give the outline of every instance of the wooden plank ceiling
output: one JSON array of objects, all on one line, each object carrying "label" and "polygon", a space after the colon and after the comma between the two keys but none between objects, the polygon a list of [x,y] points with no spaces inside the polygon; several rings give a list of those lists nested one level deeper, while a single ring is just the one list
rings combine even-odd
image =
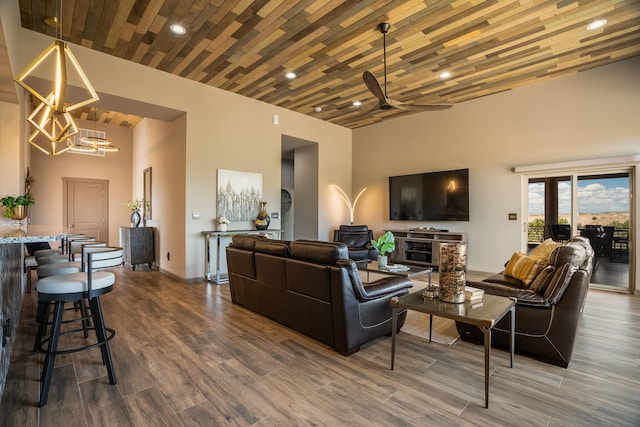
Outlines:
[{"label": "wooden plank ceiling", "polygon": [[[430,0],[368,0],[352,1],[330,0],[63,0],[19,0],[23,27],[54,36],[59,31],[44,24],[44,16],[62,16],[61,34],[64,40],[154,68],[354,129],[408,112],[399,110],[371,111],[378,103],[362,82],[362,73],[368,69],[383,81],[383,39],[376,26],[383,21],[392,24],[387,36],[388,96],[403,103],[459,103],[640,55],[640,0],[564,0],[560,1],[522,0]],[[585,27],[594,19],[607,19],[607,26],[588,32]],[[168,27],[176,22],[188,29],[184,36],[174,35]],[[446,80],[438,78],[442,71],[451,71],[452,77]],[[284,74],[290,71],[297,73],[297,79],[288,80]],[[356,99],[364,103],[359,109],[351,105]]]}]

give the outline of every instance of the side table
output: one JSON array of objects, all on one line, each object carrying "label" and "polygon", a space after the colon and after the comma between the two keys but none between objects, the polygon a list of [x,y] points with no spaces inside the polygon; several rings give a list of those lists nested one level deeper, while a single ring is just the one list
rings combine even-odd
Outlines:
[{"label": "side table", "polygon": [[[235,235],[262,235],[271,238],[277,238],[279,239],[283,230],[277,229],[269,229],[265,230],[239,230],[217,231],[203,231],[200,233],[204,236],[205,261],[205,278],[207,281],[211,281],[217,284],[221,284],[228,283],[228,277],[223,277],[221,270],[221,251],[227,246],[222,244],[221,239],[225,237],[229,238]],[[211,264],[211,237],[216,239],[215,247],[216,249],[215,266],[215,275],[212,279]]]},{"label": "side table", "polygon": [[509,312],[510,318],[510,367],[513,368],[514,356],[515,322],[515,298],[510,298],[492,295],[485,293],[481,306],[477,307],[468,301],[461,303],[451,303],[443,302],[437,299],[427,299],[422,296],[422,289],[404,296],[391,299],[392,313],[392,335],[391,370],[394,369],[397,323],[398,312],[402,310],[413,310],[429,314],[430,320],[433,315],[450,319],[477,326],[484,332],[485,407],[488,408],[489,400],[489,375],[491,344],[491,331],[495,324]]}]

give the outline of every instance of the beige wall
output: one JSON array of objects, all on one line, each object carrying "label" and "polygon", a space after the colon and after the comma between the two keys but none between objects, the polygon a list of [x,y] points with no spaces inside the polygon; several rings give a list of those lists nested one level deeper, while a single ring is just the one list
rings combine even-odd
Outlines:
[{"label": "beige wall", "polygon": [[108,240],[110,245],[119,245],[119,226],[130,226],[130,213],[123,203],[131,199],[132,177],[132,157],[133,135],[132,129],[106,124],[97,124],[93,121],[76,119],[76,124],[79,128],[94,129],[106,132],[107,137],[121,150],[114,153],[106,153],[105,157],[67,153],[54,157],[47,156],[36,148],[31,147],[31,172],[35,179],[32,189],[36,204],[30,208],[30,223],[51,226],[54,230],[66,227],[66,221],[63,217],[63,178],[100,179],[109,181],[109,206],[108,213],[109,229]]},{"label": "beige wall", "polygon": [[[640,153],[640,57],[608,66],[456,105],[451,110],[418,114],[354,130],[353,135],[353,191],[366,186],[368,190],[363,196],[356,209],[356,221],[368,224],[378,232],[385,228],[400,229],[426,225],[469,233],[469,269],[484,271],[498,271],[514,251],[522,248],[522,176],[511,171],[516,166],[624,156]],[[407,221],[388,221],[388,176],[457,168],[470,168],[470,221],[415,223]],[[509,212],[518,213],[519,221],[507,221]]]},{"label": "beige wall", "polygon": [[[0,102],[0,198],[11,195],[19,195],[24,193],[24,174],[21,167],[20,140],[20,106],[16,104],[12,104]],[[3,211],[0,207],[0,224],[12,222],[6,218],[2,214]]]},{"label": "beige wall", "polygon": [[[148,221],[147,225],[155,228],[155,242],[156,264],[162,270],[180,278],[186,268],[184,231],[185,227],[184,205],[185,201],[185,170],[186,124],[188,118],[184,115],[170,123],[146,118],[134,128],[133,183],[132,198],[143,198],[143,171],[147,168],[152,167],[152,219]],[[167,252],[172,253],[169,261],[166,256]]]},{"label": "beige wall", "polygon": [[[186,145],[184,201],[176,200],[176,205],[185,221],[184,228],[175,232],[184,234],[183,268],[178,258],[176,267],[171,267],[173,273],[187,280],[204,276],[204,248],[200,231],[211,229],[215,211],[215,190],[216,172],[217,168],[262,173],[264,198],[274,210],[280,205],[280,176],[281,138],[283,134],[319,143],[319,186],[318,236],[329,236],[329,230],[341,222],[334,208],[338,202],[329,191],[329,185],[335,182],[350,192],[351,155],[335,155],[351,151],[351,131],[326,122],[191,81],[77,46],[72,46],[73,51],[97,91],[174,109],[186,112]],[[19,37],[14,38],[19,47],[10,51],[16,52],[16,68],[21,69],[50,44],[51,38],[19,28]],[[201,212],[199,220],[190,219],[193,211]],[[279,115],[279,125],[273,125],[272,118],[275,113]],[[279,221],[273,221],[273,228],[279,227]],[[181,252],[180,248],[165,248],[169,250]],[[167,180],[176,177],[170,171]],[[341,171],[336,182],[335,170]],[[171,224],[173,233],[178,224]],[[160,233],[169,225],[163,224]],[[154,172],[154,182],[158,175]]]},{"label": "beige wall", "polygon": [[[26,117],[24,103],[25,96],[23,90],[17,90],[18,86],[14,85],[18,105],[10,103],[0,103],[0,158],[0,197],[8,195],[15,195],[22,194],[24,190],[24,179],[26,175],[26,170],[30,160],[28,147],[23,142],[25,138],[25,128],[24,124]],[[19,40],[20,24],[18,2],[6,1],[0,1],[0,30],[4,39],[9,58],[1,57],[0,61],[8,61],[14,74],[18,72],[16,62],[10,58],[19,54]],[[0,214],[0,224],[6,224],[8,220]]]}]

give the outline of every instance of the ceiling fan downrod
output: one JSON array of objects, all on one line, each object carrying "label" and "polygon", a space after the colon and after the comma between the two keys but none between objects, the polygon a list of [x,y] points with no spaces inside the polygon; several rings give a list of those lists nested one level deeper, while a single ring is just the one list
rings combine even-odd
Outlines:
[{"label": "ceiling fan downrod", "polygon": [[390,28],[391,24],[384,22],[378,25],[379,30],[383,35],[383,48],[384,78],[384,96],[387,97],[387,72],[386,49],[386,34]]}]

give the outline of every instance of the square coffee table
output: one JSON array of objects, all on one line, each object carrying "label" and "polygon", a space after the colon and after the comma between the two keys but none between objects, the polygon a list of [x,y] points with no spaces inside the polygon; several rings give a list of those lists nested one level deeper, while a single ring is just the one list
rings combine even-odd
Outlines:
[{"label": "square coffee table", "polygon": [[472,304],[468,301],[461,303],[448,303],[437,299],[428,299],[423,297],[421,290],[391,300],[392,310],[392,335],[391,370],[394,369],[397,323],[398,312],[402,310],[414,310],[429,314],[431,323],[432,316],[444,317],[477,326],[484,332],[485,391],[485,407],[488,408],[489,398],[489,374],[491,343],[491,331],[495,324],[508,313],[510,314],[510,367],[513,368],[514,354],[515,324],[515,298],[509,298],[491,295],[485,293],[481,305],[476,302]]}]

